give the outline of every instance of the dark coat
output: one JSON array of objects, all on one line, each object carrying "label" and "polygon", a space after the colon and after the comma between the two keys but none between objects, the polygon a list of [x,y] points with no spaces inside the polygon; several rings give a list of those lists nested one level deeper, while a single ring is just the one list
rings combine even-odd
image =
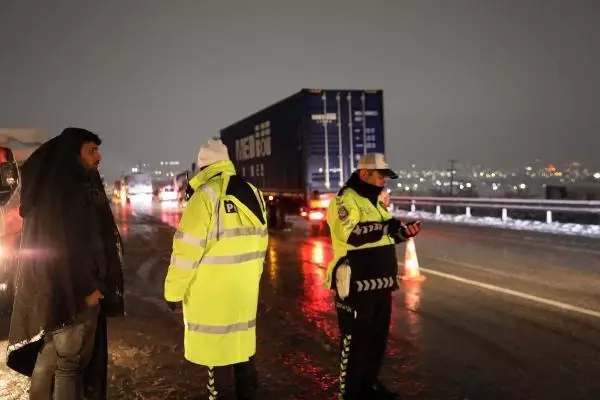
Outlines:
[{"label": "dark coat", "polygon": [[[79,153],[87,131],[76,128],[68,128],[63,133],[40,146],[23,165],[21,177],[21,200],[20,213],[23,218],[23,228],[16,283],[16,290],[10,327],[7,366],[24,375],[31,376],[45,333],[70,325],[75,318],[86,307],[85,298],[96,288],[100,288],[103,293],[101,320],[108,316],[124,315],[122,262],[122,242],[98,173],[85,170],[78,161]],[[96,382],[106,390],[106,322],[98,324],[98,340],[90,368],[104,370],[104,382]],[[101,258],[104,262],[104,278],[100,280],[94,273],[97,269],[93,239],[101,238],[103,253]]]}]

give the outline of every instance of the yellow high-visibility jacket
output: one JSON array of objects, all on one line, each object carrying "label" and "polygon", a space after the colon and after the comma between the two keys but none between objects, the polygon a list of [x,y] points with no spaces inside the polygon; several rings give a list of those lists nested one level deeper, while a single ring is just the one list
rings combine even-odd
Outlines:
[{"label": "yellow high-visibility jacket", "polygon": [[247,361],[256,352],[256,321],[260,278],[268,244],[265,205],[260,191],[249,183],[243,183],[249,186],[256,197],[263,218],[260,218],[241,201],[227,192],[230,181],[241,182],[231,161],[220,161],[200,171],[190,182],[195,192],[188,202],[173,241],[173,252],[165,283],[165,300],[173,302],[182,301],[185,326],[185,359],[200,365],[215,367]]}]

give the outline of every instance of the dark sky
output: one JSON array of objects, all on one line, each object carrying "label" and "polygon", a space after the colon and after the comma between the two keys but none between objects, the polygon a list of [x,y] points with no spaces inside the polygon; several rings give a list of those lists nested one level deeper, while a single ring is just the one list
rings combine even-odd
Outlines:
[{"label": "dark sky", "polygon": [[164,158],[193,162],[199,145],[225,126],[304,87],[345,88],[382,88],[385,92],[387,153],[394,166],[445,167],[450,158],[501,167],[518,167],[538,156],[558,163],[576,160],[600,169],[600,0],[505,0],[441,0],[302,1],[108,0],[96,1],[0,0],[0,127],[36,126],[54,135],[66,126],[78,125],[98,132],[104,140],[104,171],[111,176],[141,158],[154,162]]}]

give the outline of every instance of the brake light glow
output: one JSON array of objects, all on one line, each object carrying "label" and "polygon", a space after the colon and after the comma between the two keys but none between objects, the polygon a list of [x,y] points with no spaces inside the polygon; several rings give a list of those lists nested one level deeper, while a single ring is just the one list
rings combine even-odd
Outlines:
[{"label": "brake light glow", "polygon": [[328,208],[329,204],[331,199],[327,198],[325,199],[310,200],[309,205],[312,208]]},{"label": "brake light glow", "polygon": [[314,221],[317,220],[323,220],[325,217],[324,213],[320,211],[311,211],[309,214],[309,219]]}]

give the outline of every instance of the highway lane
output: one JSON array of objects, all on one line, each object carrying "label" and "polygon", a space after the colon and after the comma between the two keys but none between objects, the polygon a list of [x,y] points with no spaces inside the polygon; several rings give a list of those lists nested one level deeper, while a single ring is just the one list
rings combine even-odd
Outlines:
[{"label": "highway lane", "polygon": [[[415,241],[422,272],[428,278],[422,284],[406,282],[395,295],[395,306],[387,367],[383,373],[384,380],[409,399],[600,399],[600,383],[596,378],[600,372],[600,242],[595,239],[478,227],[430,223],[426,222],[422,233]],[[304,223],[295,219],[294,227],[290,232],[272,234],[262,290],[262,299],[271,310],[279,310],[282,319],[298,333],[305,354],[313,350],[320,370],[328,384],[328,394],[335,390],[337,330],[330,292],[322,288],[325,269],[332,255],[328,238],[310,237]],[[400,244],[397,257],[402,264],[405,249]]]},{"label": "highway lane", "polygon": [[593,310],[600,310],[600,240],[596,239],[566,237],[554,235],[476,227],[470,228],[440,224],[428,224],[416,242],[421,267],[512,290],[520,291],[535,296]]},{"label": "highway lane", "polygon": [[[600,254],[598,240],[485,228],[425,223],[423,232],[415,241],[422,272],[428,279],[423,283],[406,283],[397,294],[390,351],[397,359],[392,358],[387,377],[393,383],[407,369],[420,377],[422,391],[445,388],[449,392],[439,394],[440,398],[455,396],[473,399],[600,399],[600,384],[596,378],[600,372]],[[327,240],[307,238],[304,240],[327,254],[314,264],[324,269],[331,249]],[[399,261],[404,259],[404,246],[398,246]]]}]

